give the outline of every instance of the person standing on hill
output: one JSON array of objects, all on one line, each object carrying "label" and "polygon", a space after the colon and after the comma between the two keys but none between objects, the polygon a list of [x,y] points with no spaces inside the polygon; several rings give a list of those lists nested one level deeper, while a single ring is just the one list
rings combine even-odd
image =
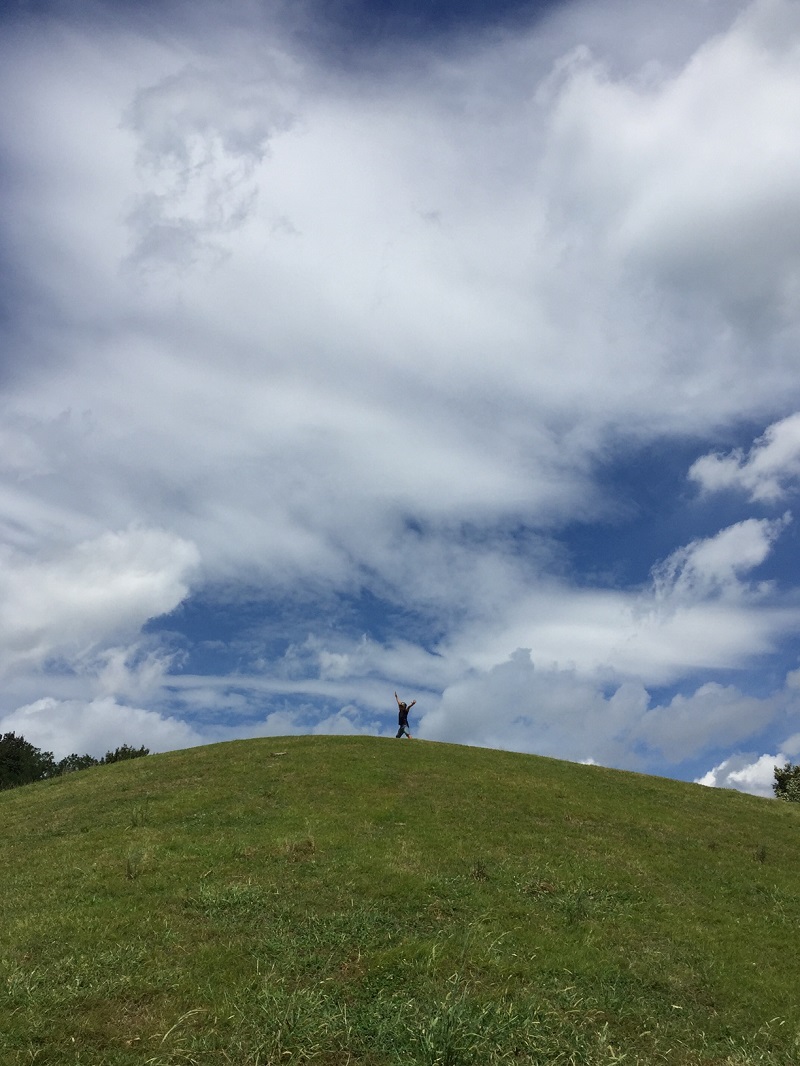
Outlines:
[{"label": "person standing on hill", "polygon": [[415,704],[415,700],[409,705],[399,699],[395,691],[395,698],[398,704],[399,716],[399,728],[395,739],[401,739],[404,733],[409,739],[413,739],[408,728],[408,714],[410,710]]}]

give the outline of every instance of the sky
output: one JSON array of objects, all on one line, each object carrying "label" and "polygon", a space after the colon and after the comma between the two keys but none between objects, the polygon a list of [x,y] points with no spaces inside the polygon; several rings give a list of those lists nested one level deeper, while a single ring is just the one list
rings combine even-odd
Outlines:
[{"label": "sky", "polygon": [[130,744],[161,751],[231,739],[304,733],[395,736],[395,691],[410,702],[414,738],[515,750],[770,795],[774,766],[800,757],[800,4],[790,0],[560,0],[550,2],[241,0],[143,3],[10,0],[0,10],[0,188],[0,732],[13,731],[58,757]]}]

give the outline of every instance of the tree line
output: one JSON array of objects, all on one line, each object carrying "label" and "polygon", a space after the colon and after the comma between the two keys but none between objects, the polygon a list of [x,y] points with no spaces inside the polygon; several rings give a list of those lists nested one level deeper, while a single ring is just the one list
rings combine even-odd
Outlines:
[{"label": "tree line", "polygon": [[55,777],[94,766],[108,764],[149,755],[149,749],[145,747],[135,748],[126,744],[106,753],[102,758],[98,759],[88,754],[81,755],[73,753],[58,761],[54,760],[53,752],[42,751],[14,732],[8,732],[0,737],[0,791]]}]

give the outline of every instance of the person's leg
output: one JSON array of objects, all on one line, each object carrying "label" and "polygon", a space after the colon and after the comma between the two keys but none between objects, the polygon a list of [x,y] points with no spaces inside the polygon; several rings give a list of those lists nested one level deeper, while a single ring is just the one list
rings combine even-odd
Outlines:
[{"label": "person's leg", "polygon": [[398,730],[397,734],[396,735],[396,739],[398,739],[402,738],[403,732],[403,727],[401,726]]}]

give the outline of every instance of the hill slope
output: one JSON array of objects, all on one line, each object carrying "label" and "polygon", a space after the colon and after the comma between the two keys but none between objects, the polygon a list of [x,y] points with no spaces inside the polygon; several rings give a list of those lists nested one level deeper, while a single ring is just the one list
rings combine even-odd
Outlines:
[{"label": "hill slope", "polygon": [[294,737],[223,744],[102,767],[0,794],[0,889],[3,901],[0,989],[0,1063],[85,1063],[94,1066],[297,1063],[558,1064],[664,1063],[790,1066],[800,1060],[797,937],[800,930],[800,807],[671,781],[504,752],[366,737]]}]

